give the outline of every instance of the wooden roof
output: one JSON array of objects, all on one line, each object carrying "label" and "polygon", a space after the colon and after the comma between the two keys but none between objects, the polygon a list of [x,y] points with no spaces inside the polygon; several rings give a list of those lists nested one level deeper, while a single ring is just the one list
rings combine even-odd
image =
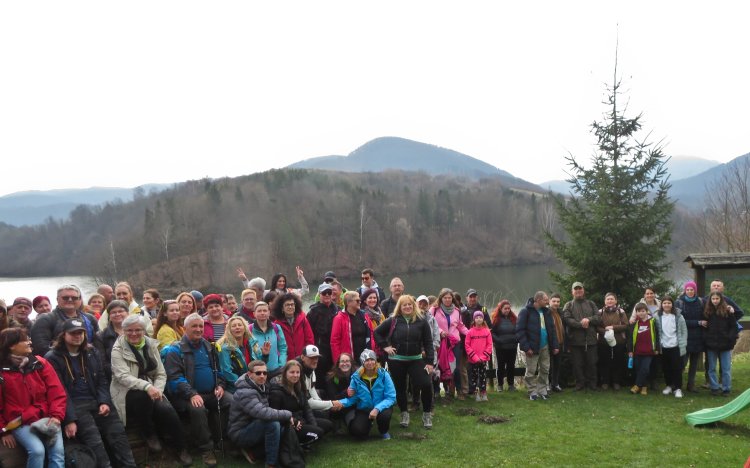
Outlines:
[{"label": "wooden roof", "polygon": [[684,262],[690,262],[692,268],[700,267],[705,268],[717,267],[730,268],[735,268],[750,267],[750,252],[735,252],[731,253],[710,253],[690,254],[685,258]]}]

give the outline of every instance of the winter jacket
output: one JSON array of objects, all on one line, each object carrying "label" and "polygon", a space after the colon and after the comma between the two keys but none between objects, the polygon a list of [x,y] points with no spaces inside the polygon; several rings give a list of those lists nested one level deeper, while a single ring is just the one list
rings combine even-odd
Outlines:
[{"label": "winter jacket", "polygon": [[[195,378],[194,370],[195,365],[194,350],[187,336],[183,336],[182,340],[163,349],[161,353],[164,360],[164,365],[167,376],[167,385],[166,389],[172,403],[176,410],[183,411],[192,397],[199,394],[194,388]],[[215,385],[225,388],[227,384],[219,371],[217,354],[215,347],[205,339],[201,339],[200,344],[206,351],[216,379]]]},{"label": "winter jacket", "polygon": [[708,325],[704,332],[703,336],[706,350],[715,351],[725,351],[733,349],[738,337],[737,319],[734,313],[729,313],[727,317],[721,317],[714,313],[707,318]]},{"label": "winter jacket", "polygon": [[279,384],[272,384],[269,397],[269,405],[273,408],[279,410],[286,410],[291,412],[295,420],[301,420],[310,425],[316,425],[316,421],[303,390],[301,394],[291,394],[286,388]]},{"label": "winter jacket", "polygon": [[317,302],[310,307],[307,316],[307,320],[311,327],[314,338],[314,343],[319,349],[322,354],[330,355],[330,341],[334,318],[340,309],[332,301],[329,306],[325,306],[322,302]]},{"label": "winter jacket", "polygon": [[511,319],[500,315],[497,323],[492,325],[491,332],[494,345],[501,350],[515,350],[518,345],[518,341],[516,337],[515,326]]},{"label": "winter jacket", "polygon": [[177,331],[169,325],[165,324],[160,327],[158,332],[156,338],[159,342],[159,346],[158,347],[160,351],[165,347],[171,344],[180,340],[184,334],[184,329],[178,325],[178,329],[182,331]]},{"label": "winter jacket", "polygon": [[674,308],[680,309],[688,330],[687,345],[687,353],[699,353],[704,351],[705,347],[703,338],[705,330],[699,323],[705,319],[703,315],[704,307],[704,300],[696,296],[696,301],[689,302],[683,293],[674,304]]},{"label": "winter jacket", "polygon": [[606,327],[611,326],[613,327],[614,335],[617,345],[624,345],[629,324],[627,315],[623,309],[619,307],[612,309],[605,307],[598,311],[598,315],[601,319],[601,323],[596,328],[599,335],[598,340],[598,344],[607,344],[606,340],[604,336]]},{"label": "winter jacket", "polygon": [[432,331],[427,320],[414,316],[414,320],[408,321],[402,316],[393,316],[387,319],[375,329],[374,334],[375,341],[380,349],[390,346],[395,347],[397,356],[412,356],[421,355],[424,350],[425,356],[425,362],[430,363],[434,362],[435,356],[435,350],[433,346],[433,342]]},{"label": "winter jacket", "polygon": [[[52,343],[61,332],[64,323],[68,318],[61,308],[57,307],[50,312],[38,316],[31,329],[29,335],[32,341],[33,353],[38,356],[44,356],[50,349]],[[99,331],[99,327],[96,320],[93,315],[78,311],[76,317],[83,322],[86,329],[86,336],[88,343],[94,344],[97,339],[96,335]]]},{"label": "winter jacket", "polygon": [[396,398],[396,393],[394,385],[389,373],[378,366],[377,370],[378,376],[371,390],[368,385],[362,378],[363,368],[361,368],[352,375],[349,388],[354,389],[355,394],[351,397],[339,401],[345,407],[356,406],[357,410],[369,411],[376,409],[381,412],[393,406]]},{"label": "winter jacket", "polygon": [[239,444],[239,439],[241,434],[249,424],[255,420],[272,421],[278,421],[285,425],[293,415],[290,411],[273,409],[269,405],[270,385],[266,384],[261,388],[246,375],[237,380],[229,417],[227,433],[229,437],[235,444]]},{"label": "winter jacket", "polygon": [[465,338],[465,349],[469,362],[473,364],[490,361],[492,357],[492,339],[490,330],[487,327],[484,326],[480,327],[472,327],[467,334]]},{"label": "winter jacket", "polygon": [[161,360],[158,348],[159,342],[154,339],[146,337],[146,347],[149,357],[156,365],[155,369],[145,374],[140,371],[137,359],[125,336],[121,336],[116,341],[111,351],[112,361],[112,379],[109,387],[112,401],[124,425],[126,425],[126,395],[131,390],[147,391],[152,386],[163,392],[166,384],[166,372]]},{"label": "winter jacket", "polygon": [[77,417],[73,401],[70,395],[74,385],[74,380],[70,370],[72,367],[70,363],[70,359],[83,359],[84,365],[86,382],[97,403],[113,406],[109,388],[109,383],[104,372],[101,358],[98,351],[89,344],[86,349],[81,349],[78,357],[72,357],[68,352],[55,349],[50,350],[45,357],[55,370],[68,396],[64,424],[77,421]]},{"label": "winter jacket", "polygon": [[[333,322],[331,340],[332,362],[337,362],[341,353],[345,353],[353,354],[353,348],[351,326],[351,316],[345,309],[338,312]],[[363,317],[370,331],[369,349],[374,349],[375,345],[374,328],[372,321],[363,311],[359,310],[357,314],[360,320]],[[355,362],[358,362],[359,356],[353,356]]]},{"label": "winter jacket", "polygon": [[484,321],[488,326],[491,324],[491,320],[490,316],[485,307],[478,303],[474,307],[466,306],[461,307],[461,319],[467,329],[471,329],[473,326],[473,316],[474,312],[479,311],[483,312]]},{"label": "winter jacket", "polygon": [[[659,337],[660,333],[658,329],[658,321],[650,317],[648,320],[649,328],[649,333],[651,344],[651,348],[654,353],[658,354],[660,350],[660,346]],[[626,348],[629,353],[634,353],[637,338],[638,336],[639,322],[638,320],[633,324],[629,325],[629,332],[628,336],[629,338],[626,342]]]},{"label": "winter jacket", "polygon": [[[269,373],[274,372],[282,368],[286,363],[288,359],[288,350],[284,333],[280,325],[272,322],[268,321],[265,333],[256,323],[250,325],[250,347],[252,359],[261,360],[266,363]],[[268,355],[264,355],[262,351],[263,344],[268,341],[272,344]]]},{"label": "winter jacket", "polygon": [[[678,347],[680,351],[680,356],[684,356],[687,352],[688,332],[685,319],[684,319],[680,310],[673,307],[673,312],[676,318],[677,334]],[[660,343],[663,343],[663,319],[664,312],[660,310],[656,315],[655,319],[658,321],[658,329],[659,331]]]},{"label": "winter jacket", "polygon": [[440,306],[435,306],[430,309],[437,322],[440,332],[446,331],[448,335],[453,337],[458,341],[460,341],[462,335],[466,335],[468,330],[461,320],[460,317],[460,313],[458,309],[454,307],[450,315],[450,325],[448,325],[448,321],[445,314]]},{"label": "winter jacket", "polygon": [[[567,342],[569,346],[586,346],[596,345],[597,341],[597,327],[601,322],[601,318],[597,316],[597,308],[593,301],[586,299],[574,300],[567,302],[563,308],[563,317],[564,323],[568,330]],[[589,324],[588,328],[582,328],[581,321],[585,318],[589,318]]]},{"label": "winter jacket", "polygon": [[65,389],[61,383],[53,367],[43,358],[31,355],[27,364],[22,371],[16,366],[1,368],[0,373],[4,381],[0,387],[0,427],[4,427],[20,415],[25,426],[45,417],[54,417],[61,421],[65,419],[67,398]]},{"label": "winter jacket", "polygon": [[312,330],[304,312],[302,312],[296,315],[292,327],[286,319],[275,320],[275,322],[282,328],[287,348],[287,356],[293,358],[301,355],[303,350],[306,345],[314,344],[314,339]]},{"label": "winter jacket", "polygon": [[386,299],[380,302],[380,307],[383,315],[387,318],[392,314],[399,299],[396,299],[390,296]]},{"label": "winter jacket", "polygon": [[[541,319],[538,311],[534,306],[533,299],[529,299],[526,306],[520,312],[516,324],[516,335],[521,351],[525,352],[531,349],[534,354],[539,354],[541,342]],[[559,346],[554,326],[554,321],[551,316],[549,309],[545,307],[542,311],[544,317],[545,327],[547,334],[548,347],[550,351],[559,350]]]},{"label": "winter jacket", "polygon": [[248,362],[245,357],[244,346],[237,347],[225,345],[220,345],[216,342],[215,346],[217,350],[220,373],[226,382],[226,390],[232,393],[235,391],[235,382],[244,374],[248,371]]},{"label": "winter jacket", "polygon": [[[203,338],[212,343],[215,343],[218,339],[215,338],[214,334],[214,330],[210,320],[204,318],[204,327]],[[225,315],[221,317],[224,319],[225,328],[228,320]],[[225,329],[225,333],[228,333],[228,330]]]},{"label": "winter jacket", "polygon": [[97,341],[94,345],[102,358],[103,368],[107,379],[111,381],[112,372],[111,367],[111,355],[112,349],[119,336],[115,331],[112,326],[110,326],[100,331],[97,335]]}]

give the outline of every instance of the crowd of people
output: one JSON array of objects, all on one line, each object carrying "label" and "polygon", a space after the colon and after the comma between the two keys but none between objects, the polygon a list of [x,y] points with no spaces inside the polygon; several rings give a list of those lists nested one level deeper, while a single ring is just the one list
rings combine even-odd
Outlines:
[{"label": "crowd of people", "polygon": [[[464,297],[445,287],[435,296],[407,294],[400,278],[391,279],[388,295],[377,283],[372,268],[362,270],[360,287],[347,291],[332,271],[326,272],[310,307],[304,312],[302,299],[310,291],[301,269],[297,267],[298,288],[292,288],[284,274],[274,275],[270,283],[259,277],[249,279],[239,267],[236,271],[244,286],[238,301],[232,294],[203,294],[195,289],[164,301],[156,289],[145,289],[140,306],[129,283],[104,284],[86,300],[75,284],[58,288],[55,308],[48,297],[16,298],[9,307],[0,299],[0,424],[4,447],[25,449],[29,467],[63,467],[65,445],[75,441],[91,449],[97,466],[136,466],[124,427],[137,427],[150,451],[159,452],[165,440],[183,466],[192,465],[191,446],[199,449],[204,465],[217,466],[216,452],[229,439],[251,463],[262,455],[271,467],[331,434],[368,438],[374,424],[382,439],[388,440],[394,410],[402,428],[411,425],[410,414],[421,410],[421,426],[432,429],[435,399],[488,401],[487,374],[496,379],[495,391],[517,391],[516,368],[525,367],[523,382],[529,400],[547,400],[570,385],[576,391],[620,390],[625,385],[635,394],[646,395],[664,375],[663,394],[681,398],[684,391],[697,392],[696,374],[701,355],[706,355],[707,385],[713,395],[731,394],[731,355],[744,311],[724,294],[722,281],[713,281],[708,297],[698,297],[696,283],[687,282],[680,297],[660,296],[650,287],[629,314],[619,306],[616,294],[606,293],[602,308],[587,299],[583,283],[572,283],[572,299],[563,305],[560,295],[537,291],[516,314],[508,300],[501,300],[491,311],[480,303],[478,291],[469,288]],[[684,367],[689,368],[685,391],[682,383]]]}]

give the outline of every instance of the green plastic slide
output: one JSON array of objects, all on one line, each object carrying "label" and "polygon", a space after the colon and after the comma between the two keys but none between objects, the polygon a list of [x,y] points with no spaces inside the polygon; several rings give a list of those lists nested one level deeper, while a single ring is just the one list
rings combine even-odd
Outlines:
[{"label": "green plastic slide", "polygon": [[685,418],[688,423],[693,426],[712,423],[726,418],[746,408],[750,405],[750,389],[748,389],[724,406],[713,408],[706,408],[686,415]]}]

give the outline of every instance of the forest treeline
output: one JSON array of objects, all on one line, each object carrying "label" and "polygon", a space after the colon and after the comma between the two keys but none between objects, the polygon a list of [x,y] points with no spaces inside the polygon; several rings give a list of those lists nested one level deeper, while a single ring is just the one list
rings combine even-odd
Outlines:
[{"label": "forest treeline", "polygon": [[0,275],[15,276],[86,274],[112,281],[128,279],[138,288],[148,285],[168,291],[186,286],[205,288],[237,284],[234,267],[240,265],[251,275],[268,276],[277,271],[292,273],[295,265],[301,265],[313,285],[325,270],[333,269],[340,275],[356,275],[364,265],[384,273],[467,267],[541,263],[552,261],[552,255],[542,239],[543,228],[559,234],[552,205],[546,196],[514,189],[495,179],[470,180],[410,172],[346,173],[285,169],[232,178],[189,181],[162,192],[151,194],[138,193],[133,202],[77,207],[66,222],[49,219],[42,225],[18,228],[0,225]]}]

